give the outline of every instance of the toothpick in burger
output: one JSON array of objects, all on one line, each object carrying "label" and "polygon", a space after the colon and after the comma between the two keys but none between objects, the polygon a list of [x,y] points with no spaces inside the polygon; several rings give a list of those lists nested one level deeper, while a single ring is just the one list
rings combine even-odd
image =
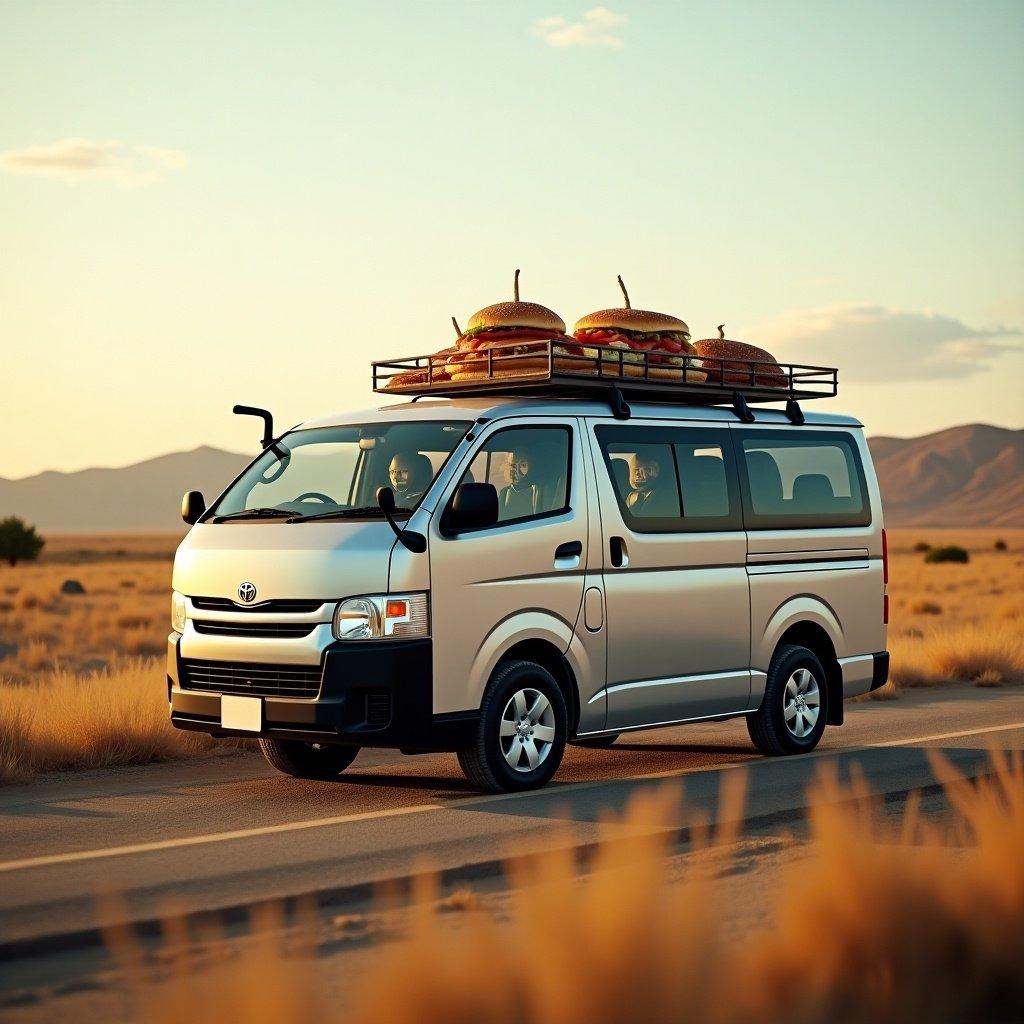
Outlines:
[{"label": "toothpick in burger", "polygon": [[700,357],[709,382],[740,385],[782,388],[787,387],[787,377],[773,355],[758,347],[746,343],[725,339],[724,324],[718,326],[719,338],[698,340],[695,344],[695,351]]},{"label": "toothpick in burger", "polygon": [[620,357],[622,374],[626,376],[676,380],[703,381],[706,375],[698,369],[686,366],[685,357],[693,354],[689,329],[684,321],[669,314],[632,308],[626,288],[620,275],[617,279],[625,300],[625,307],[597,311],[580,318],[574,326],[574,338],[584,345],[584,354],[601,360],[602,375],[619,375]]},{"label": "toothpick in burger", "polygon": [[537,303],[519,301],[519,269],[514,275],[514,300],[488,306],[473,314],[464,333],[456,343],[456,353],[448,357],[447,363],[452,382],[488,378],[488,357],[493,378],[506,378],[547,373],[549,365],[546,342],[551,342],[555,368],[562,370],[576,371],[586,365],[585,360],[568,358],[583,355],[582,347],[565,333],[565,323],[554,311]]}]

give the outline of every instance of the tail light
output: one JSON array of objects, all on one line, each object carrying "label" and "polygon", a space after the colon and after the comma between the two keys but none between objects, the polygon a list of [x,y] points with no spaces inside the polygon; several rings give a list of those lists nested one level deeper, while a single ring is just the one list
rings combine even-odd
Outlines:
[{"label": "tail light", "polygon": [[884,593],[883,600],[883,624],[888,625],[889,621],[889,595]]}]

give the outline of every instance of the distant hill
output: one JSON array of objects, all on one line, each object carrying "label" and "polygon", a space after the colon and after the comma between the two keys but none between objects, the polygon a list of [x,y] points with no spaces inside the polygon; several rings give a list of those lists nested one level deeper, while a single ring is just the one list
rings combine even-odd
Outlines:
[{"label": "distant hill", "polygon": [[893,526],[1024,527],[1024,430],[1013,430],[978,424],[955,427],[916,438],[903,439],[881,436],[868,439],[881,489],[886,524]]},{"label": "distant hill", "polygon": [[[1024,527],[1024,432],[983,425],[966,425],[915,438],[874,437],[869,440],[882,491],[886,522],[890,526]],[[204,447],[188,452],[174,453],[122,468],[84,470],[71,473],[47,472],[17,480],[0,479],[0,517],[15,514],[36,525],[42,531],[79,532],[162,531],[183,529],[179,514],[180,500],[185,489],[200,489],[210,501],[253,456]]]},{"label": "distant hill", "polygon": [[169,454],[121,468],[96,468],[68,473],[49,471],[17,480],[0,479],[0,517],[16,515],[35,525],[43,532],[185,531],[180,516],[181,497],[186,489],[200,489],[209,501],[235,477],[252,457],[204,446],[191,451]]}]

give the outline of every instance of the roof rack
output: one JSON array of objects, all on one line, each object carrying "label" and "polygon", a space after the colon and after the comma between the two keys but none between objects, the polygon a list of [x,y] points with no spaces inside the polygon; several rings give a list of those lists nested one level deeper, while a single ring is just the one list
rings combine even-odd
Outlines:
[{"label": "roof rack", "polygon": [[[629,418],[626,398],[653,403],[731,405],[741,421],[752,421],[749,403],[786,402],[786,414],[794,424],[804,422],[799,402],[838,395],[838,369],[830,367],[684,355],[665,365],[662,354],[612,348],[599,354],[573,354],[554,350],[564,344],[553,339],[495,346],[446,359],[428,354],[372,362],[373,389],[376,393],[414,396],[469,397],[509,395],[547,397],[588,397],[609,401],[617,418]],[[464,380],[450,380],[452,369],[466,375]]]}]

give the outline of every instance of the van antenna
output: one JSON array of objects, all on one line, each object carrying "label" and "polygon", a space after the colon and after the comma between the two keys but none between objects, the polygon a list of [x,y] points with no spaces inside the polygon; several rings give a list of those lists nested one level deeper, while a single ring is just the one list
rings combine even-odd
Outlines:
[{"label": "van antenna", "polygon": [[451,321],[458,337],[462,337],[462,331],[455,317],[451,316]]},{"label": "van antenna", "polygon": [[617,275],[617,280],[624,297],[625,302],[625,306],[627,309],[631,309],[631,305],[628,293],[623,281],[621,275]]},{"label": "van antenna", "polygon": [[724,331],[725,325],[723,324],[718,325],[719,339],[721,340],[725,340],[725,335]]},{"label": "van antenna", "polygon": [[520,301],[519,282],[520,271],[517,267],[514,274],[514,301],[518,302]]}]

